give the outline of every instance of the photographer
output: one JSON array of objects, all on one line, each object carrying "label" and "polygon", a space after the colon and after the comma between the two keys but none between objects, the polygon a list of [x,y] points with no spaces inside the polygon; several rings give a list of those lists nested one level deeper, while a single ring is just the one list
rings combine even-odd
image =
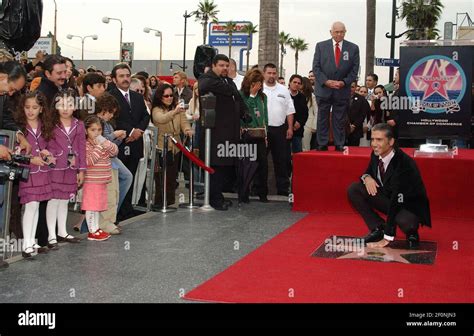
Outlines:
[{"label": "photographer", "polygon": [[[210,205],[217,210],[227,210],[233,203],[229,200],[225,200],[222,193],[224,185],[235,167],[236,162],[236,158],[228,155],[222,157],[218,155],[218,146],[234,145],[238,143],[240,139],[240,119],[248,116],[248,109],[232,79],[228,77],[229,61],[229,57],[219,54],[214,57],[212,64],[212,69],[201,76],[198,81],[199,88],[201,97],[209,93],[213,93],[216,97],[215,120],[215,127],[212,131],[211,144],[211,166],[215,169],[215,173],[210,176]],[[202,141],[200,153],[205,153],[203,146],[206,141]]]}]

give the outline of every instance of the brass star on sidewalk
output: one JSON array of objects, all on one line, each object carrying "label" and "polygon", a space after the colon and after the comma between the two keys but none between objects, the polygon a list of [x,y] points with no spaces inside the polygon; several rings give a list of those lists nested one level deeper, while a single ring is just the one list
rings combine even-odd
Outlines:
[{"label": "brass star on sidewalk", "polygon": [[355,252],[353,246],[335,245],[330,244],[327,248],[333,248],[338,251],[348,253],[336,259],[358,259],[375,261],[386,262],[397,262],[409,264],[411,263],[401,255],[405,255],[425,253],[433,251],[425,250],[397,249],[388,247],[380,248],[371,248],[365,247],[356,251]]}]

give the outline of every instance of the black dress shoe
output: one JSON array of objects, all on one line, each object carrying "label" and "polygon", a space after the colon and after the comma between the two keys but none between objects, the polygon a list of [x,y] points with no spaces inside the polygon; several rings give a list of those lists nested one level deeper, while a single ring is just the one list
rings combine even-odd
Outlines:
[{"label": "black dress shoe", "polygon": [[328,146],[326,145],[322,145],[324,146],[319,146],[315,149],[318,151],[328,151]]},{"label": "black dress shoe", "polygon": [[32,253],[28,253],[24,251],[22,253],[22,257],[25,259],[31,259],[33,258]]},{"label": "black dress shoe", "polygon": [[[228,207],[232,207],[233,204],[231,200],[225,199],[223,203]],[[245,200],[244,201],[245,203]]]},{"label": "black dress shoe", "polygon": [[81,239],[68,234],[66,237],[62,237],[58,235],[57,237],[57,241],[60,242],[76,243],[80,243]]},{"label": "black dress shoe", "polygon": [[259,198],[260,202],[264,203],[268,203],[269,201],[266,195],[262,195],[264,196],[259,196]]},{"label": "black dress shoe", "polygon": [[364,242],[364,246],[368,243],[377,242],[383,239],[384,235],[383,231],[380,229],[378,228],[376,229],[363,238]]},{"label": "black dress shoe", "polygon": [[0,270],[3,270],[9,267],[9,263],[4,261],[5,260],[0,260]]},{"label": "black dress shoe", "polygon": [[343,152],[344,150],[344,146],[335,146],[335,151]]},{"label": "black dress shoe", "polygon": [[419,246],[419,237],[418,233],[414,233],[416,234],[411,234],[407,235],[407,241],[408,249],[417,249]]},{"label": "black dress shoe", "polygon": [[[49,241],[47,247],[51,250],[58,250],[59,248],[59,246],[57,242],[55,239],[51,239],[53,240],[50,240],[50,242]],[[50,243],[52,241],[56,241],[55,243]]]},{"label": "black dress shoe", "polygon": [[226,204],[223,204],[219,205],[211,205],[215,210],[222,211],[226,211],[228,210],[228,206]]},{"label": "black dress shoe", "polygon": [[47,254],[49,252],[49,248],[46,246],[42,247],[41,247],[37,249],[38,254]]}]

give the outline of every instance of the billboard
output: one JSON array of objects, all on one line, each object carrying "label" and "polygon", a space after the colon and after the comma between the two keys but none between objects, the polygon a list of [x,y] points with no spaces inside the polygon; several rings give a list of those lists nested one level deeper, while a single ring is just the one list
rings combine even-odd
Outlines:
[{"label": "billboard", "polygon": [[473,68],[474,46],[431,46],[417,47],[401,47],[400,52],[401,65],[400,72],[400,96],[409,98],[410,104],[409,109],[402,110],[399,114],[399,138],[423,139],[428,138],[470,138],[471,117],[472,113],[471,91]]},{"label": "billboard", "polygon": [[[231,57],[237,61],[238,69],[242,70],[243,66],[244,54],[247,49],[252,50],[252,37],[242,31],[245,26],[252,23],[249,21],[234,21],[236,27],[232,35],[232,44]],[[213,22],[209,24],[208,44],[211,46],[216,48],[220,54],[228,55],[229,51],[229,35],[225,31],[225,25],[229,22]]]},{"label": "billboard", "polygon": [[51,37],[40,37],[35,43],[32,48],[28,51],[28,58],[35,58],[36,53],[41,50],[43,53],[48,54],[52,54],[53,38]]},{"label": "billboard", "polygon": [[121,62],[126,63],[131,67],[132,67],[133,58],[134,54],[134,42],[123,42],[121,48]]}]

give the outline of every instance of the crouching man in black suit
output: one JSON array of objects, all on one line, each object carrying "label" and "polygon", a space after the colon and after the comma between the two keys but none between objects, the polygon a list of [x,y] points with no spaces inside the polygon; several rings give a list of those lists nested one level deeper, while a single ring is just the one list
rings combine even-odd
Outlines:
[{"label": "crouching man in black suit", "polygon": [[[414,160],[398,148],[394,147],[395,143],[392,128],[386,124],[377,124],[372,128],[371,145],[373,150],[369,165],[360,182],[353,183],[348,189],[348,197],[350,202],[363,218],[370,231],[364,240],[368,247],[377,248],[385,247],[394,240],[397,225],[406,235],[409,248],[415,248],[419,246],[418,223],[431,227],[431,223],[429,203],[420,173]],[[377,214],[375,210],[387,215],[386,222]]]}]

